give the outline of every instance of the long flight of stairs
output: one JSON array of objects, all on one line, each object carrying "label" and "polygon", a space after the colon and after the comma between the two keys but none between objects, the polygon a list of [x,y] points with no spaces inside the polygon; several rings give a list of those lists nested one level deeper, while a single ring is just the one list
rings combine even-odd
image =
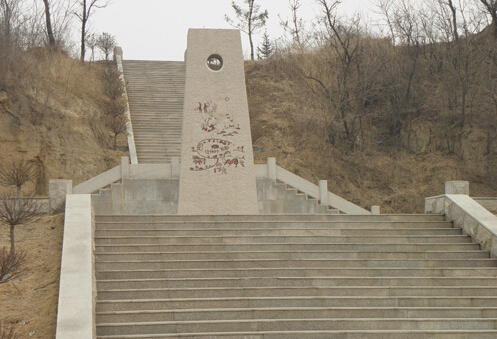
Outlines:
[{"label": "long flight of stairs", "polygon": [[122,338],[230,338],[271,339],[275,338],[406,339],[484,339],[497,338],[497,261],[442,216],[428,215],[378,215],[364,216],[342,215],[296,215],[260,216],[96,216],[97,335],[99,339]]},{"label": "long flight of stairs", "polygon": [[185,75],[185,62],[147,61],[136,61],[124,60],[123,65],[124,73],[137,154],[139,163],[169,163],[171,157],[180,157]]}]

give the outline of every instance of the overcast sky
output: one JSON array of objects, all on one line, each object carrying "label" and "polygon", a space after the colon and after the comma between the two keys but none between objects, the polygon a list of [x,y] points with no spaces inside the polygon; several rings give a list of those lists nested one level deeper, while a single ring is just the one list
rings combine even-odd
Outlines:
[{"label": "overcast sky", "polygon": [[[118,44],[123,48],[125,59],[152,60],[165,60],[169,61],[182,60],[186,48],[187,32],[189,28],[233,28],[223,19],[226,14],[234,19],[234,13],[229,0],[113,0],[107,8],[97,10],[92,18],[91,30],[96,33],[107,32],[117,37]],[[271,39],[275,39],[281,36],[283,32],[279,24],[279,15],[283,18],[288,18],[290,14],[287,0],[257,0],[260,4],[262,9],[267,9],[269,13],[269,20],[267,25],[268,33]],[[340,9],[345,13],[351,15],[358,11],[366,15],[375,9],[373,0],[343,0]],[[301,0],[302,6],[300,10],[302,17],[310,21],[314,19],[319,10],[315,0]],[[247,57],[249,53],[247,35],[243,34],[244,53]],[[236,0],[237,4],[242,4],[244,0]]]}]

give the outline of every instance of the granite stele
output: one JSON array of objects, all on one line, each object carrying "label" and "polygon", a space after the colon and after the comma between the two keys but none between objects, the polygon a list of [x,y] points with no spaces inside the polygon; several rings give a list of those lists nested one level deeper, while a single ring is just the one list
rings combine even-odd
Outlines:
[{"label": "granite stele", "polygon": [[190,29],[188,35],[188,45],[186,55],[186,75],[182,140],[181,169],[179,191],[178,214],[189,215],[224,215],[259,214],[258,207],[246,89],[241,38],[238,30],[218,30]]}]

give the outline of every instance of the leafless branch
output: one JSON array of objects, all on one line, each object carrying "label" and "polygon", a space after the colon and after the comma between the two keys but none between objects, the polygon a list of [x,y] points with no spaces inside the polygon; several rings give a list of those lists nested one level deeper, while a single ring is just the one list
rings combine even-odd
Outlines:
[{"label": "leafless branch", "polygon": [[18,277],[22,272],[22,266],[25,261],[25,252],[19,252],[15,254],[12,254],[5,249],[4,247],[0,253],[0,284],[5,283]]}]

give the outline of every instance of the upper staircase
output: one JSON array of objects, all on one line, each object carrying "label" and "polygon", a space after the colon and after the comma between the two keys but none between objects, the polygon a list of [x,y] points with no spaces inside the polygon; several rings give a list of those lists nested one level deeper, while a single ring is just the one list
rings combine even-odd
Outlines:
[{"label": "upper staircase", "polygon": [[185,62],[147,61],[137,61],[123,60],[123,67],[129,104],[137,155],[139,163],[169,163],[171,157],[179,157],[181,150],[181,142],[185,72]]},{"label": "upper staircase", "polygon": [[121,338],[255,338],[260,339],[284,338],[449,339],[497,338],[497,260],[492,258],[458,228],[439,215],[314,215],[242,216],[131,216],[96,216],[95,246],[97,287],[97,334],[100,339]]}]

